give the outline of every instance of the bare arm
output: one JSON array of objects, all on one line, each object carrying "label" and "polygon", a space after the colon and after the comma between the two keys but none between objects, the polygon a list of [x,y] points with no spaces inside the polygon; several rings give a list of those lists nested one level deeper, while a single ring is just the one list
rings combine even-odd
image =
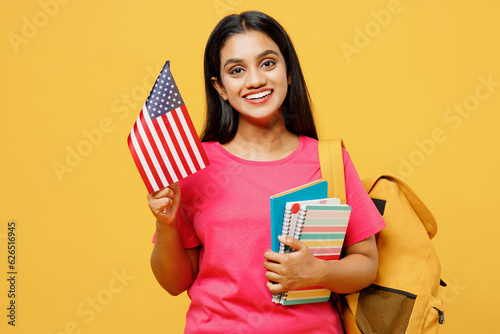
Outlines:
[{"label": "bare arm", "polygon": [[187,290],[194,280],[198,271],[198,267],[199,247],[188,249],[184,249],[181,241],[177,225],[177,216],[180,199],[180,189],[177,183],[168,187],[148,195],[148,203],[151,210],[156,218],[156,238],[151,257],[151,266],[154,274],[158,282],[166,291],[172,295],[177,295]]},{"label": "bare arm", "polygon": [[289,237],[284,239],[284,243],[297,250],[289,254],[281,254],[268,250],[265,254],[266,260],[264,266],[267,270],[266,275],[268,287],[271,292],[279,292],[313,286],[321,286],[335,292],[344,294],[358,291],[370,285],[376,277],[378,264],[378,255],[375,238],[372,236],[346,248],[344,257],[338,261],[326,261],[318,259],[312,254],[307,246],[298,240]]}]

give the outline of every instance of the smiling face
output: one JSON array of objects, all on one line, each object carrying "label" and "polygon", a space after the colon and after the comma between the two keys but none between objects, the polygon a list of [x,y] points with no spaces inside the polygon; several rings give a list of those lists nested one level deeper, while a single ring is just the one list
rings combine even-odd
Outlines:
[{"label": "smiling face", "polygon": [[226,42],[220,52],[221,67],[220,72],[221,81],[212,78],[212,83],[224,100],[229,101],[232,107],[240,113],[240,120],[266,126],[278,117],[282,118],[282,104],[287,94],[289,81],[285,61],[277,45],[265,34],[259,31],[249,31],[233,35]]}]

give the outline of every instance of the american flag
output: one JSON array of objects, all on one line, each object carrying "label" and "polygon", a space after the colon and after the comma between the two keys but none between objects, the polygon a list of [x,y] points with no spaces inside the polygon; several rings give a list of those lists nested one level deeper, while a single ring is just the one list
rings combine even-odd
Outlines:
[{"label": "american flag", "polygon": [[167,61],[161,72],[138,117],[128,137],[129,148],[136,165],[149,193],[159,190],[206,167],[209,163],[200,141],[169,68],[169,61]]}]

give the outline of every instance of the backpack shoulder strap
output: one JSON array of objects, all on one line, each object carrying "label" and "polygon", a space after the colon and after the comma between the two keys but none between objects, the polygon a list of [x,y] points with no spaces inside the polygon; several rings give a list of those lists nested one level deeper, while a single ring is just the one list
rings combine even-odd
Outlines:
[{"label": "backpack shoulder strap", "polygon": [[[330,198],[335,197],[340,199],[342,204],[346,204],[345,177],[344,172],[343,157],[342,150],[344,146],[342,139],[339,138],[335,139],[318,141],[318,150],[320,166],[322,178],[328,182],[328,197]],[[331,300],[338,312],[344,334],[348,334],[343,318],[340,295],[333,294]]]},{"label": "backpack shoulder strap", "polygon": [[344,173],[344,168],[342,150],[345,146],[341,138],[337,138],[335,139],[318,141],[318,151],[322,178],[328,182],[328,197],[335,197],[340,199],[342,204],[346,204],[345,178]]},{"label": "backpack shoulder strap", "polygon": [[426,229],[430,239],[431,239],[436,235],[437,231],[437,223],[434,217],[430,211],[420,198],[416,194],[408,185],[398,178],[394,176],[387,174],[363,180],[363,184],[365,188],[365,190],[369,193],[373,187],[374,187],[378,180],[385,179],[390,181],[396,183],[407,199]]}]

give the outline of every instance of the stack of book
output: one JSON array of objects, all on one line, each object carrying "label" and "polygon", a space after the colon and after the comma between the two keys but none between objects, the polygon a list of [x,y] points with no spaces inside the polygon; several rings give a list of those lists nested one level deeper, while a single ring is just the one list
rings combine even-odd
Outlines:
[{"label": "stack of book", "polygon": [[[326,181],[318,180],[307,184],[275,195],[270,198],[271,214],[272,250],[276,252],[287,253],[294,251],[278,241],[278,235],[294,237],[308,246],[311,251],[317,258],[328,261],[334,261],[339,259],[343,244],[351,210],[350,206],[343,204],[336,198],[326,198],[328,185]],[[273,294],[272,299],[275,303],[287,305],[322,302],[329,301],[331,291],[320,287],[309,287],[302,289]]]}]

